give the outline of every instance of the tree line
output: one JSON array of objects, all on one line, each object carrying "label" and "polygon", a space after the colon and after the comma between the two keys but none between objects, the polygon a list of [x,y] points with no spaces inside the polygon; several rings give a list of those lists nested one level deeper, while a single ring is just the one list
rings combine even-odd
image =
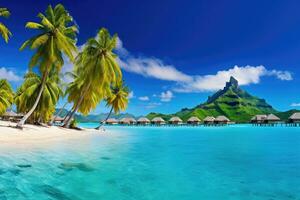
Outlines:
[{"label": "tree line", "polygon": [[[107,29],[101,28],[95,37],[88,39],[79,52],[77,45],[78,27],[74,22],[74,19],[61,3],[53,7],[49,5],[44,13],[38,13],[39,22],[27,22],[25,27],[37,31],[35,35],[24,42],[19,50],[29,49],[34,52],[29,62],[28,72],[24,75],[24,80],[20,87],[14,92],[8,81],[4,79],[0,80],[0,114],[2,114],[15,103],[17,112],[24,113],[24,117],[17,123],[17,128],[22,128],[25,123],[47,123],[52,124],[54,120],[54,116],[59,99],[66,97],[67,101],[66,104],[72,104],[72,108],[64,118],[63,127],[69,127],[76,111],[86,115],[95,108],[102,101],[106,101],[106,105],[111,107],[109,116],[113,111],[117,113],[127,108],[129,89],[124,83],[121,69],[117,61],[117,56],[114,52],[117,44],[118,35],[111,35]],[[6,26],[0,22],[0,34],[7,43],[12,34]],[[65,63],[67,58],[74,66],[72,72],[62,74],[61,70]],[[11,12],[6,8],[0,8],[0,17],[9,17]],[[63,82],[63,76],[68,76],[72,78],[72,82],[68,83]]]}]

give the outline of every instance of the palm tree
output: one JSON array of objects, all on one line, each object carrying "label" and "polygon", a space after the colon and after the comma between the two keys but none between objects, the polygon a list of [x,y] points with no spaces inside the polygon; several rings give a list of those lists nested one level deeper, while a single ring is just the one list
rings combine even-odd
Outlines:
[{"label": "palm tree", "polygon": [[59,73],[64,63],[63,55],[66,55],[72,62],[74,58],[73,55],[77,50],[76,43],[77,26],[72,24],[73,19],[65,8],[60,3],[54,7],[54,10],[50,4],[45,12],[45,14],[39,13],[38,16],[40,19],[40,23],[33,22],[29,22],[26,24],[26,28],[34,29],[38,30],[38,35],[33,37],[28,40],[24,42],[20,49],[22,50],[27,47],[31,49],[35,49],[35,53],[32,57],[29,66],[31,67],[38,66],[40,71],[42,75],[42,82],[39,93],[36,97],[35,102],[32,107],[19,123],[16,126],[22,128],[24,124],[36,108],[41,98],[46,83],[47,77],[52,68],[56,68],[55,72]]},{"label": "palm tree", "polygon": [[96,38],[92,38],[87,41],[83,50],[78,55],[75,62],[76,66],[76,70],[78,73],[80,78],[75,82],[73,89],[76,90],[75,88],[80,89],[73,96],[69,97],[69,100],[74,102],[73,110],[69,116],[66,120],[64,127],[68,127],[71,120],[76,111],[83,112],[89,111],[92,108],[95,102],[92,102],[92,106],[90,106],[89,95],[95,95],[94,100],[97,101],[96,105],[108,94],[110,89],[110,85],[116,83],[122,79],[122,73],[116,59],[117,55],[112,52],[116,47],[117,39],[117,35],[111,36],[106,28],[102,28],[98,33]]},{"label": "palm tree", "polygon": [[[64,127],[69,127],[69,124],[74,115],[75,111],[74,110],[78,111],[83,114],[86,115],[93,109],[95,109],[98,104],[100,100],[104,98],[104,94],[108,93],[104,91],[104,89],[102,93],[100,93],[94,89],[93,88],[95,87],[89,87],[88,91],[86,88],[88,87],[86,83],[87,82],[84,82],[82,78],[78,77],[71,83],[70,83],[68,87],[66,92],[68,93],[68,101],[69,103],[73,102],[73,106],[71,110],[67,115],[64,121]],[[82,98],[81,94],[83,96],[82,91],[86,91],[86,92]]]},{"label": "palm tree", "polygon": [[[7,43],[9,39],[12,34],[9,30],[4,24],[0,22],[0,33],[3,38],[5,41]],[[0,17],[3,17],[8,18],[10,15],[10,13],[8,9],[6,8],[0,8]]]},{"label": "palm tree", "polygon": [[[121,81],[114,86],[112,86],[111,91],[112,89],[112,93],[106,100],[107,104],[105,105],[108,107],[110,106],[111,108],[109,113],[104,122],[104,123],[108,120],[113,110],[115,113],[119,113],[121,110],[125,110],[127,107],[128,103],[128,99],[129,91],[128,87],[124,85],[123,81]],[[95,129],[99,130],[102,124],[100,120],[100,125]]]},{"label": "palm tree", "polygon": [[12,89],[9,83],[6,79],[1,79],[0,82],[0,114],[3,114],[6,110],[7,108],[11,106],[13,102],[14,94]]},{"label": "palm tree", "polygon": [[[42,120],[40,121],[47,122],[51,117],[55,110],[55,106],[62,92],[60,88],[59,82],[59,78],[56,71],[54,67],[49,73],[47,77],[44,89],[41,95],[41,100],[38,104],[33,114],[33,122],[37,119]],[[37,74],[33,72],[29,72],[25,75],[25,79],[22,85],[18,88],[17,93],[15,99],[15,103],[17,107],[18,112],[22,112],[24,113],[31,109],[35,100],[39,94],[41,88],[43,84],[42,81],[42,77]]]}]

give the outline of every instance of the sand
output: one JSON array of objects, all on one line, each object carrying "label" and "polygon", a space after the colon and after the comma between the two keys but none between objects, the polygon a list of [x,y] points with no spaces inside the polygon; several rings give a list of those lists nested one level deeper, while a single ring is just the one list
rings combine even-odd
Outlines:
[{"label": "sand", "polygon": [[32,125],[25,125],[23,130],[15,128],[16,123],[9,122],[0,120],[0,146],[7,145],[9,146],[14,145],[20,146],[37,145],[44,145],[48,144],[52,142],[59,142],[65,140],[74,140],[81,139],[87,137],[91,135],[99,134],[103,134],[104,132],[91,129],[77,130],[67,129],[59,127],[53,126],[44,127],[40,126]]}]

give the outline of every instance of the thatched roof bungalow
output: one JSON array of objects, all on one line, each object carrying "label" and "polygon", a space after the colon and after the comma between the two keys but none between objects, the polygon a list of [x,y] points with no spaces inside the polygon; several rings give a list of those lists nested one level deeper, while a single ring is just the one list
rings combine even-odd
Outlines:
[{"label": "thatched roof bungalow", "polygon": [[231,121],[225,116],[217,116],[219,117],[215,118],[214,122],[217,124],[227,124]]},{"label": "thatched roof bungalow", "polygon": [[14,113],[16,112],[9,110],[11,111],[6,111],[1,117],[1,119],[5,120],[9,120],[16,121],[19,119],[21,119],[24,115],[20,113]]},{"label": "thatched roof bungalow", "polygon": [[132,124],[136,124],[136,120],[134,118],[130,117],[128,118],[123,118],[119,121],[121,125],[122,124],[128,124],[126,125]]},{"label": "thatched roof bungalow", "polygon": [[200,123],[202,121],[197,117],[193,117],[195,116],[191,117],[187,120],[188,125],[189,124],[196,125]]},{"label": "thatched roof bungalow", "polygon": [[281,119],[275,115],[274,114],[271,114],[267,115],[267,117],[265,121],[267,123],[275,123],[280,121]]},{"label": "thatched roof bungalow", "polygon": [[178,118],[180,117],[175,116],[173,117],[169,120],[170,125],[171,124],[175,124],[174,125],[178,124],[182,124],[183,120],[182,122],[182,119]]},{"label": "thatched roof bungalow", "polygon": [[150,120],[149,119],[145,117],[142,117],[137,120],[137,124],[144,125],[150,124]]},{"label": "thatched roof bungalow", "polygon": [[55,116],[52,118],[54,118],[53,122],[56,123],[62,123],[64,120],[65,119],[59,116]]},{"label": "thatched roof bungalow", "polygon": [[292,114],[289,118],[289,120],[288,118],[289,123],[300,123],[300,112],[299,112]]},{"label": "thatched roof bungalow", "polygon": [[114,125],[118,124],[118,120],[114,118],[110,118],[106,120],[105,124]]},{"label": "thatched roof bungalow", "polygon": [[264,123],[267,118],[267,115],[254,115],[256,116],[252,117],[251,122],[252,123],[258,124],[259,123]]},{"label": "thatched roof bungalow", "polygon": [[165,124],[165,120],[160,117],[156,117],[151,120],[151,121],[153,124],[160,125]]},{"label": "thatched roof bungalow", "polygon": [[215,118],[212,116],[208,116],[203,119],[204,124],[214,124]]}]

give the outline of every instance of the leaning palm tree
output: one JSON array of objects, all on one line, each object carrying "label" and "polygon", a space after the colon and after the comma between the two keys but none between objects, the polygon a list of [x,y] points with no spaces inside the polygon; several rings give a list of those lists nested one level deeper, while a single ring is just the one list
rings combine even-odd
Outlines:
[{"label": "leaning palm tree", "polygon": [[106,99],[106,106],[108,107],[110,106],[111,108],[109,113],[104,122],[100,122],[100,125],[95,129],[99,130],[102,124],[106,122],[110,116],[113,110],[115,112],[113,113],[118,113],[122,110],[125,110],[127,107],[128,103],[128,99],[129,91],[128,87],[124,85],[123,81],[121,81],[111,88],[112,92],[110,96]]},{"label": "leaning palm tree", "polygon": [[13,101],[14,95],[13,91],[8,81],[4,79],[1,79],[0,82],[0,114],[3,114],[6,110],[8,108],[12,105]]},{"label": "leaning palm tree", "polygon": [[[12,34],[9,30],[4,24],[0,22],[0,33],[3,38],[5,41],[7,43],[9,39]],[[3,17],[8,18],[10,15],[10,13],[8,9],[6,8],[0,8],[0,17]]]},{"label": "leaning palm tree", "polygon": [[[33,114],[33,120],[31,121],[36,121],[37,119],[41,121],[46,122],[50,119],[52,115],[55,110],[55,106],[59,98],[62,93],[59,83],[59,78],[53,67],[53,69],[49,73],[47,77],[43,92],[42,91],[41,100],[38,104]],[[39,94],[40,89],[42,86],[42,77],[37,74],[33,72],[29,72],[25,75],[25,79],[22,85],[18,88],[17,93],[15,97],[15,103],[17,107],[18,112],[22,112],[24,113],[31,109],[35,100]]]},{"label": "leaning palm tree", "polygon": [[[64,127],[68,127],[71,120],[76,111],[84,109],[88,110],[93,107],[87,105],[90,103],[84,99],[88,99],[88,94],[95,95],[100,98],[95,98],[98,102],[102,100],[107,94],[110,89],[110,85],[116,83],[122,79],[122,73],[118,63],[116,59],[117,55],[112,52],[116,47],[117,39],[117,35],[111,36],[106,28],[102,28],[98,33],[96,38],[89,39],[85,45],[84,49],[80,52],[76,58],[76,72],[78,72],[80,78],[77,82],[77,88],[80,88],[81,92],[77,93],[76,95],[69,99],[74,102],[74,106],[72,112],[66,120]],[[85,104],[86,101],[87,106],[83,106],[80,104]]]},{"label": "leaning palm tree", "polygon": [[68,93],[68,101],[69,103],[73,102],[73,106],[71,110],[67,115],[67,116],[64,121],[64,127],[69,127],[69,123],[73,117],[75,112],[74,111],[75,109],[84,115],[87,115],[91,110],[95,109],[98,104],[104,97],[104,95],[107,95],[108,91],[107,92],[103,90],[100,94],[99,91],[94,89],[94,87],[89,87],[89,88],[82,99],[82,91],[86,91],[85,90],[87,86],[85,81],[79,77],[78,77],[69,85],[66,92]]},{"label": "leaning palm tree", "polygon": [[36,108],[41,98],[45,85],[48,75],[52,68],[55,68],[57,73],[59,73],[64,63],[63,55],[66,55],[72,62],[74,58],[73,55],[77,50],[76,43],[76,35],[78,31],[77,26],[72,24],[73,19],[63,5],[59,4],[54,7],[54,10],[50,4],[45,12],[45,14],[39,13],[38,16],[40,19],[40,23],[33,22],[29,22],[26,24],[26,28],[34,29],[38,30],[38,34],[26,41],[24,43],[20,49],[22,50],[27,47],[31,49],[35,49],[35,53],[32,57],[29,65],[31,69],[33,67],[38,66],[42,76],[42,84],[39,92],[34,101],[35,102],[32,107],[19,123],[16,126],[22,128],[24,124]]}]

